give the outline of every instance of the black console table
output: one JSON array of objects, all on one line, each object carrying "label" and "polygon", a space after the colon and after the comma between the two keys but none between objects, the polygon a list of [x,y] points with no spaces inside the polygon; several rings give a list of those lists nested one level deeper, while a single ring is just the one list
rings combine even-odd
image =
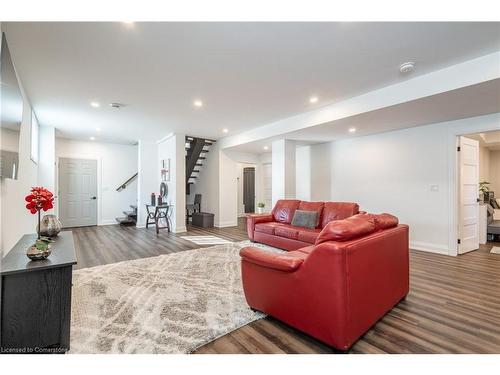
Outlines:
[{"label": "black console table", "polygon": [[[147,215],[146,222],[146,228],[148,228],[150,224],[155,224],[156,228],[156,233],[159,234],[159,229],[167,229],[169,233],[171,231],[170,224],[170,220],[169,211],[170,205],[165,204],[161,205],[152,205],[146,204]],[[160,219],[165,219],[166,225],[162,227],[159,224]]]},{"label": "black console table", "polygon": [[26,255],[26,249],[36,240],[36,235],[25,235],[2,260],[1,269],[2,287],[1,294],[1,318],[0,353],[65,353],[70,347],[71,290],[72,282],[72,266],[77,263],[72,231],[66,231],[60,233],[52,245],[52,253],[48,259],[40,261],[30,261]]}]

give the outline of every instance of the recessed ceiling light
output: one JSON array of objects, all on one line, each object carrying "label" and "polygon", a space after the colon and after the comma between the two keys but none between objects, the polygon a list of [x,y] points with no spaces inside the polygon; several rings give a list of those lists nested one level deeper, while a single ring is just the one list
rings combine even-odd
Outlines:
[{"label": "recessed ceiling light", "polygon": [[97,127],[95,130],[98,132],[102,131],[101,130],[101,128]]},{"label": "recessed ceiling light", "polygon": [[352,127],[347,130],[351,133],[352,133],[356,132],[356,128]]},{"label": "recessed ceiling light", "polygon": [[124,105],[126,104],[115,102],[111,102],[113,103],[109,103],[109,106],[112,108],[116,109],[120,109],[126,106]]},{"label": "recessed ceiling light", "polygon": [[197,107],[203,107],[203,102],[200,100],[195,100],[193,103],[194,106]]},{"label": "recessed ceiling light", "polygon": [[270,148],[268,146],[264,146],[263,148],[264,150],[268,150]]},{"label": "recessed ceiling light", "polygon": [[230,131],[226,128],[224,128],[223,131],[224,133],[228,133]]},{"label": "recessed ceiling light", "polygon": [[92,136],[88,138],[91,140],[92,141],[96,140],[95,139],[95,137]]},{"label": "recessed ceiling light", "polygon": [[413,71],[415,67],[415,63],[413,62],[407,62],[400,65],[400,72],[404,74],[407,73],[409,73]]},{"label": "recessed ceiling light", "polygon": [[310,96],[309,102],[312,103],[317,103],[319,99],[317,96],[312,96],[311,98]]},{"label": "recessed ceiling light", "polygon": [[100,103],[93,101],[91,103],[90,101],[90,105],[95,108],[96,108],[100,107]]}]

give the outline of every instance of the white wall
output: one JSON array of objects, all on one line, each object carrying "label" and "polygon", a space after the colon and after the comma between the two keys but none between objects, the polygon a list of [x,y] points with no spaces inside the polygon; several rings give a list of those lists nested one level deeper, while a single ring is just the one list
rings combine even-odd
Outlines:
[{"label": "white wall", "polygon": [[138,171],[138,157],[137,146],[108,143],[80,141],[57,138],[55,143],[56,145],[56,158],[69,158],[96,159],[98,162],[98,225],[117,224],[115,218],[124,216],[123,211],[127,211],[131,210],[130,205],[136,204],[137,200],[137,193],[138,185],[137,180],[133,181],[127,188],[119,192],[115,191],[119,186]]},{"label": "white wall", "polygon": [[296,146],[294,141],[282,139],[281,140],[277,140],[272,143],[272,205],[274,206],[279,199],[293,199],[296,195]]},{"label": "white wall", "polygon": [[491,191],[495,192],[495,198],[500,198],[500,150],[492,150],[489,154],[489,175],[487,181],[491,183],[490,188]]},{"label": "white wall", "polygon": [[55,134],[55,128],[50,126],[39,126],[39,155],[38,184],[48,189],[52,192],[56,192],[56,172]]},{"label": "white wall", "polygon": [[479,176],[480,182],[481,182],[485,181],[490,182],[490,150],[486,147],[484,145],[480,145],[479,150]]},{"label": "white wall", "polygon": [[[313,200],[355,201],[360,204],[361,209],[376,213],[387,212],[397,215],[401,222],[409,224],[411,248],[454,255],[456,251],[457,232],[456,147],[457,135],[496,129],[500,129],[500,114],[489,115],[436,124],[380,134],[349,139],[311,147],[311,165],[312,173],[311,194]],[[433,185],[438,186],[438,191],[430,191]],[[324,190],[325,186],[329,186],[329,194]]]},{"label": "white wall", "polygon": [[332,157],[331,153],[332,143],[325,143],[322,144],[311,146],[310,155],[310,161],[311,165],[310,172],[311,189],[310,196],[310,201],[327,201],[331,200],[332,184],[331,165],[330,161]]},{"label": "white wall", "polygon": [[158,161],[158,152],[157,143],[153,141],[143,140],[139,140],[137,154],[138,152],[138,166],[137,195],[136,199],[138,208],[137,227],[145,227],[147,213],[145,205],[151,203],[151,193],[157,193],[159,189],[158,182],[158,174],[160,172],[156,169]]},{"label": "white wall", "polygon": [[296,199],[308,201],[312,200],[311,199],[311,167],[310,169],[311,161],[311,146],[297,146],[296,151]]},{"label": "white wall", "polygon": [[17,180],[8,179],[0,177],[1,193],[1,214],[0,253],[6,254],[15,245],[22,235],[36,232],[36,216],[29,213],[25,207],[25,197],[29,192],[32,186],[36,186],[38,181],[38,165],[33,162],[30,158],[30,147],[31,141],[30,137],[31,115],[31,106],[22,86],[22,83],[18,76],[24,101],[23,108],[23,113],[21,127],[19,135],[19,171]]},{"label": "white wall", "polygon": [[221,151],[219,155],[219,220],[217,226],[222,227],[237,226],[237,220],[238,210],[237,205],[237,178],[238,174],[237,167],[237,161],[233,159],[231,153],[226,151]]},{"label": "white wall", "polygon": [[168,191],[167,202],[172,205],[171,210],[171,217],[172,230],[177,233],[186,231],[185,218],[186,193],[185,168],[185,134],[174,134],[158,142],[158,159],[156,164],[158,173],[157,184],[159,186],[161,182],[161,177],[160,173],[161,167],[161,160],[165,160],[170,159],[170,181],[167,181]]}]

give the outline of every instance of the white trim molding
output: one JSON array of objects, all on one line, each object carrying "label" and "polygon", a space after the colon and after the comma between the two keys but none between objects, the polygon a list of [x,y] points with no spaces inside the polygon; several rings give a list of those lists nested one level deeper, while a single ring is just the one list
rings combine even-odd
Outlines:
[{"label": "white trim molding", "polygon": [[237,221],[223,221],[225,222],[220,222],[213,225],[218,228],[233,227],[238,226]]},{"label": "white trim molding", "polygon": [[184,224],[184,226],[178,226],[175,228],[173,230],[174,233],[183,233],[187,232],[187,228]]},{"label": "white trim molding", "polygon": [[410,241],[410,249],[428,252],[435,253],[443,255],[449,255],[449,251],[448,246],[418,241]]}]

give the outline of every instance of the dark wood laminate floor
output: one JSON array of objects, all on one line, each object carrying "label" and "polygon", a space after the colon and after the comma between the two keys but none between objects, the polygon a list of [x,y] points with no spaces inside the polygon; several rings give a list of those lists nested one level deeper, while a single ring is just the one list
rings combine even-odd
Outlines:
[{"label": "dark wood laminate floor", "polygon": [[[406,300],[398,305],[365,334],[351,349],[350,353],[500,353],[500,255],[489,253],[491,246],[484,246],[479,250],[456,257],[451,257],[411,250],[410,292]],[[73,229],[78,259],[77,269],[126,260],[153,256],[198,248],[201,246],[180,238],[181,235],[161,231],[158,237],[153,229],[140,229],[133,227],[105,226]],[[198,349],[195,353],[334,353],[332,348],[269,317],[249,324],[218,339]],[[188,235],[213,235],[234,241],[247,239],[244,223],[241,219],[238,227],[218,229],[189,228]]]}]

